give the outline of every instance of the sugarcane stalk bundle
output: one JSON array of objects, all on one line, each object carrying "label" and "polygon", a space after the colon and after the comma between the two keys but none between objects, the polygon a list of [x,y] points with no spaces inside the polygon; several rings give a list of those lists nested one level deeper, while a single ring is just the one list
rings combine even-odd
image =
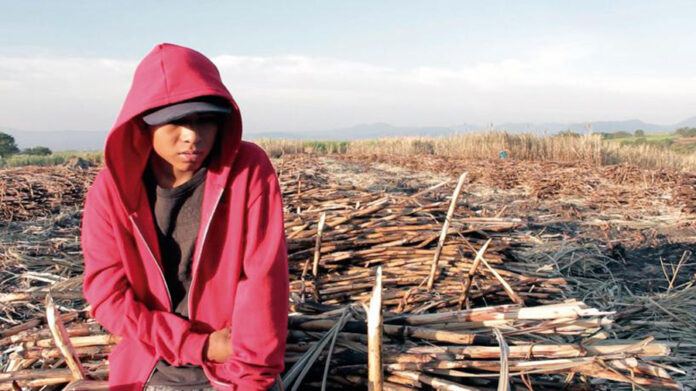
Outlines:
[{"label": "sugarcane stalk bundle", "polygon": [[73,206],[82,204],[87,189],[97,172],[97,168],[80,169],[58,166],[52,167],[23,167],[3,170],[3,174],[0,178],[0,222],[6,221],[27,220],[40,216],[46,216],[56,213],[63,207]]},{"label": "sugarcane stalk bundle", "polygon": [[[652,358],[668,356],[671,348],[648,337],[644,340],[592,340],[588,338],[599,330],[611,329],[613,313],[599,311],[580,302],[571,300],[562,303],[530,307],[506,305],[428,314],[384,314],[382,358],[384,373],[416,380],[414,373],[428,377],[427,385],[437,382],[476,389],[484,389],[496,386],[501,369],[507,370],[513,380],[534,374],[536,379],[563,379],[555,376],[572,374],[631,383],[636,385],[680,389],[662,366],[651,363]],[[327,377],[334,389],[348,389],[369,383],[364,368],[368,361],[368,327],[365,323],[366,313],[360,306],[349,305],[350,317],[337,333],[336,347],[332,355],[331,369]],[[333,331],[341,314],[337,309],[308,315],[293,314],[290,318],[290,334],[286,362],[306,364],[300,359],[310,353],[316,354],[319,339]],[[505,357],[505,368],[501,368],[501,347],[494,334],[494,330],[498,330],[507,347]],[[385,376],[385,384],[391,381]]]},{"label": "sugarcane stalk bundle", "polygon": [[[510,256],[516,249],[531,247],[525,223],[521,218],[479,214],[467,199],[467,180],[477,180],[477,171],[434,184],[398,192],[371,190],[332,178],[332,172],[310,156],[294,156],[276,164],[282,189],[289,262],[291,300],[286,358],[285,389],[385,389],[484,390],[503,387],[544,389],[575,388],[594,382],[611,381],[634,387],[680,388],[670,375],[676,369],[655,361],[669,356],[671,345],[648,337],[633,339],[608,336],[627,327],[615,325],[615,318],[626,315],[600,310],[568,298],[568,281],[553,267],[538,262],[524,262]],[[18,183],[29,180],[20,175],[12,183],[19,191],[3,190],[8,203],[3,205],[15,221],[0,241],[0,254],[6,265],[0,286],[2,369],[0,389],[71,383],[72,390],[84,386],[65,365],[67,354],[80,363],[86,381],[104,379],[108,372],[108,355],[120,339],[99,326],[91,317],[81,294],[82,260],[79,243],[80,209],[65,209],[53,216],[44,217],[29,205],[45,203],[49,190],[28,195]],[[44,301],[49,293],[54,301],[54,317],[64,324],[61,343],[46,322]],[[63,207],[80,200],[85,188],[61,192]],[[539,192],[552,197],[565,187],[544,187],[540,180]],[[68,178],[78,174],[59,172]],[[429,163],[446,164],[436,159]]]}]

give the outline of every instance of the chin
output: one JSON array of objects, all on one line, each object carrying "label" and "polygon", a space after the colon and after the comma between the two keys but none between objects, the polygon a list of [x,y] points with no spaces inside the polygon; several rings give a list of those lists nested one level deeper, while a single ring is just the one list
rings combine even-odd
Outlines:
[{"label": "chin", "polygon": [[183,164],[177,167],[177,169],[178,171],[183,172],[195,172],[202,165],[198,164]]}]

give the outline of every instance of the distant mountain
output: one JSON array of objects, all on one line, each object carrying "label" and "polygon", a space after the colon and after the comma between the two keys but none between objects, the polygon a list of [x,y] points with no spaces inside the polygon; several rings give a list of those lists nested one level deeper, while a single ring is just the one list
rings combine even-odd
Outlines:
[{"label": "distant mountain", "polygon": [[[636,130],[641,129],[647,132],[665,132],[674,130],[674,126],[665,126],[646,123],[637,119],[622,121],[602,121],[590,122],[591,130],[595,132],[608,132],[625,131],[632,132]],[[587,130],[587,123],[576,123],[569,126],[569,130],[578,131]]]},{"label": "distant mountain", "polygon": [[675,126],[678,130],[678,128],[687,127],[696,127],[696,116],[689,118],[676,124]]},{"label": "distant mountain", "polygon": [[625,131],[632,132],[638,129],[641,129],[647,132],[670,132],[679,127],[675,125],[667,126],[647,123],[636,119],[621,121],[598,121],[578,123],[506,123],[498,126],[494,126],[494,130],[506,130],[510,132],[519,133],[550,134],[562,131],[569,130],[580,133],[584,133],[590,130],[594,132],[610,132]]},{"label": "distant mountain", "polygon": [[[539,135],[550,135],[562,131],[569,130],[583,134],[589,130],[597,133],[623,131],[633,132],[638,129],[651,133],[671,132],[681,127],[696,127],[696,116],[672,125],[659,125],[647,123],[637,119],[621,121],[598,121],[582,123],[533,123],[529,122],[480,125],[464,123],[451,126],[396,126],[385,123],[361,124],[349,127],[324,130],[285,132],[245,132],[244,139],[257,140],[262,138],[312,140],[349,140],[399,136],[424,136],[431,137],[444,136],[456,133],[478,131],[490,129],[518,133],[531,133]],[[20,148],[39,146],[45,146],[55,151],[74,150],[102,150],[106,137],[106,132],[72,131],[24,131],[0,126],[1,131],[12,135]]]},{"label": "distant mountain", "polygon": [[567,130],[568,124],[558,123],[534,123],[527,122],[523,123],[506,123],[499,125],[494,125],[492,129],[501,131],[503,130],[514,133],[530,133],[542,135],[554,133],[563,130]]},{"label": "distant mountain", "polygon": [[449,127],[437,127],[439,126],[427,127],[393,126],[386,123],[375,123],[371,124],[363,124],[345,128],[341,128],[323,132],[312,132],[312,137],[317,138],[341,139],[345,140],[399,136],[427,136],[432,137],[448,135],[454,132],[453,128]]},{"label": "distant mountain", "polygon": [[331,130],[302,133],[304,138],[315,139],[319,138],[348,140],[366,138],[372,138],[396,136],[442,136],[460,132],[480,131],[490,129],[515,133],[531,133],[539,135],[552,134],[562,131],[569,130],[580,133],[584,133],[590,130],[594,132],[606,132],[627,131],[632,132],[638,129],[655,133],[673,131],[680,126],[674,125],[670,126],[656,125],[635,119],[623,121],[598,121],[583,123],[504,123],[500,125],[484,125],[464,124],[447,127],[420,127],[394,126],[384,123],[364,124],[351,127]]},{"label": "distant mountain", "polygon": [[450,127],[440,127],[438,126],[426,127],[393,126],[386,123],[374,123],[370,124],[362,124],[344,128],[340,128],[329,130],[297,132],[288,133],[278,132],[246,133],[244,137],[248,139],[275,138],[280,138],[310,140],[345,140],[366,139],[397,136],[417,136],[432,137],[443,136],[462,131],[480,130],[482,127],[466,124]]},{"label": "distant mountain", "polygon": [[484,126],[468,124],[469,123],[464,123],[462,124],[453,126],[452,129],[456,132],[465,132],[480,131],[486,128]]},{"label": "distant mountain", "polygon": [[249,140],[272,139],[304,139],[302,134],[286,132],[245,132],[243,135],[243,139]]}]

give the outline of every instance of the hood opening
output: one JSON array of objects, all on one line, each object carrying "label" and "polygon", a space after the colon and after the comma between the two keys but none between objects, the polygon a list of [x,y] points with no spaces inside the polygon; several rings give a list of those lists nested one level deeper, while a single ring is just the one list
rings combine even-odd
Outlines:
[{"label": "hood opening", "polygon": [[166,43],[157,45],[140,63],[136,69],[130,89],[118,117],[107,138],[104,153],[105,163],[115,182],[124,205],[129,213],[136,211],[144,195],[141,178],[147,164],[152,148],[152,142],[146,125],[142,119],[142,115],[160,107],[182,102],[196,98],[205,97],[222,100],[232,107],[232,112],[226,116],[221,125],[208,167],[208,178],[220,186],[224,186],[240,145],[242,136],[242,127],[241,116],[238,106],[222,82],[218,69],[209,59],[197,51],[181,46]]}]

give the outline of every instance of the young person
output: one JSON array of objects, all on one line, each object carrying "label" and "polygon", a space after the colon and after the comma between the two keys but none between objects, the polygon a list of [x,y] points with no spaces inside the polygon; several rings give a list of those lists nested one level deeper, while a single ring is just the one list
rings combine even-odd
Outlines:
[{"label": "young person", "polygon": [[83,290],[95,320],[122,339],[110,354],[109,387],[116,390],[171,390],[175,389],[262,390],[280,387],[278,375],[283,371],[289,296],[287,257],[281,194],[275,171],[262,148],[243,140],[240,110],[221,80],[217,68],[209,59],[192,49],[170,44],[158,44],[139,64],[121,112],[108,137],[104,154],[105,167],[97,176],[86,197],[82,229],[82,243],[85,261]]}]

